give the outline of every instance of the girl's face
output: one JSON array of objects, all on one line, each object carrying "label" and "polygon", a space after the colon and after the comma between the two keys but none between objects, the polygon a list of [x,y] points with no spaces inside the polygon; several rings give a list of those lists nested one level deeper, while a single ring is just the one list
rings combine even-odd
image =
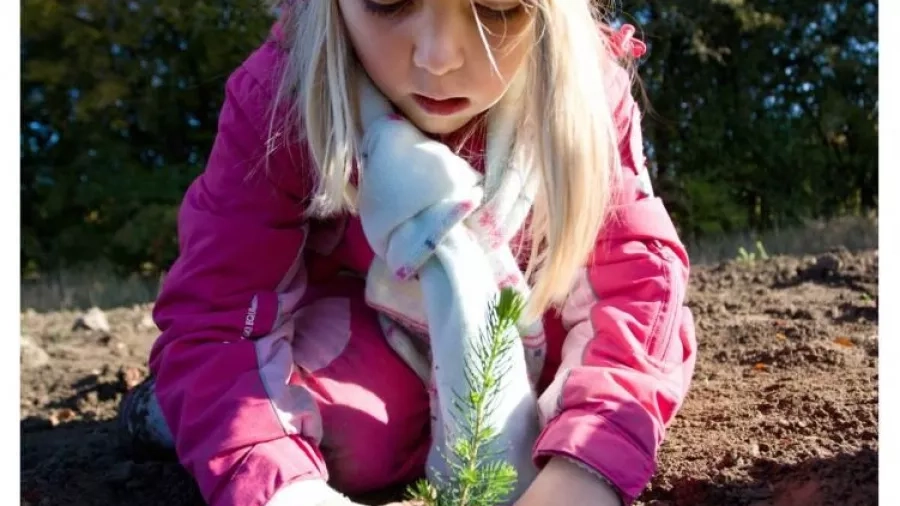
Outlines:
[{"label": "girl's face", "polygon": [[346,27],[359,60],[374,83],[417,127],[430,134],[444,134],[453,132],[496,103],[508,88],[509,82],[524,62],[533,43],[532,14],[519,0],[338,0]]}]

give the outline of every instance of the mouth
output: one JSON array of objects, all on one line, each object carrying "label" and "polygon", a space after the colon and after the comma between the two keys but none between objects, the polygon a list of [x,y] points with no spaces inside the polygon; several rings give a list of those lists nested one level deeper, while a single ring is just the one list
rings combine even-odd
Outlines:
[{"label": "mouth", "polygon": [[418,94],[413,94],[413,98],[422,109],[431,114],[445,116],[455,114],[462,111],[469,106],[470,102],[469,98],[459,97],[455,97],[444,99],[437,99]]}]

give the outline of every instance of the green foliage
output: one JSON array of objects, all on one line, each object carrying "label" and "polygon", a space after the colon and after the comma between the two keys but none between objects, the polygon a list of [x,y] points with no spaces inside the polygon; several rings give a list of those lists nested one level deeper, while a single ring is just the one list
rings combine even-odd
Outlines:
[{"label": "green foliage", "polygon": [[449,446],[451,454],[447,459],[451,467],[451,475],[447,477],[439,476],[437,485],[426,481],[419,481],[408,491],[411,499],[421,501],[427,506],[493,506],[503,501],[516,484],[517,472],[511,465],[501,460],[496,452],[489,451],[489,447],[496,440],[498,428],[487,425],[486,421],[490,416],[492,407],[499,394],[500,379],[506,375],[509,367],[508,358],[517,335],[513,331],[524,309],[524,301],[515,290],[506,287],[488,310],[488,319],[486,327],[475,341],[476,361],[465,365],[465,376],[470,395],[456,396],[454,407],[458,417],[462,420],[463,436]]},{"label": "green foliage", "polygon": [[164,268],[176,256],[175,213],[186,186],[201,171],[214,136],[224,83],[229,74],[265,36],[273,20],[259,0],[234,0],[186,2],[175,0],[134,0],[129,2],[37,0],[22,1],[22,110],[21,129],[22,265],[43,271],[105,258],[131,272],[148,263]]},{"label": "green foliage", "polygon": [[638,72],[652,106],[644,120],[644,132],[656,188],[671,209],[683,236],[687,241],[747,229],[758,231],[800,223],[804,219],[863,213],[877,207],[877,149],[878,47],[877,2],[779,0],[693,0],[673,2],[654,0],[625,0],[619,5],[625,21],[637,24],[650,49]]},{"label": "green foliage", "polygon": [[[877,210],[878,32],[876,2],[781,0],[625,0],[617,5],[620,20],[636,24],[650,51],[637,68],[649,101],[642,127],[654,186],[670,209],[686,242],[743,231],[762,232],[816,219]],[[34,273],[105,260],[130,273],[145,267],[165,270],[176,254],[175,213],[186,186],[202,169],[214,138],[225,79],[266,36],[274,18],[260,0],[183,1],[173,0],[134,0],[127,2],[22,0],[21,165],[22,267]]]}]

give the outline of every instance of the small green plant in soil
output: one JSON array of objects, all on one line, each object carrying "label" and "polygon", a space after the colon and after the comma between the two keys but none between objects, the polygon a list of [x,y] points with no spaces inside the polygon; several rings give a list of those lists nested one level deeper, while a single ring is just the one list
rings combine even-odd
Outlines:
[{"label": "small green plant in soil", "polygon": [[762,261],[767,260],[769,256],[761,241],[757,240],[755,244],[756,252],[750,252],[742,246],[739,249],[737,258],[738,262],[750,265],[753,265],[757,259]]},{"label": "small green plant in soil", "polygon": [[515,468],[489,449],[497,437],[497,428],[486,424],[491,408],[500,393],[500,380],[507,372],[510,351],[518,334],[513,331],[524,309],[524,300],[515,290],[506,287],[489,307],[487,324],[476,340],[476,362],[467,364],[465,372],[469,395],[456,395],[454,407],[463,424],[463,436],[448,446],[451,454],[447,460],[450,464],[450,477],[438,476],[439,485],[422,479],[409,488],[408,493],[411,500],[420,502],[426,506],[493,506],[503,501],[515,485],[517,474]]}]

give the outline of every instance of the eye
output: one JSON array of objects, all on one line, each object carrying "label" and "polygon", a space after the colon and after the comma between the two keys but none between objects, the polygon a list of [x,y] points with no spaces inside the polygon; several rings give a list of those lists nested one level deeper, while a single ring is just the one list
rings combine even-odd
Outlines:
[{"label": "eye", "polygon": [[475,7],[479,17],[491,21],[505,21],[511,19],[524,12],[524,7],[521,3],[517,3],[513,6],[504,8],[490,7],[480,3],[476,3]]},{"label": "eye", "polygon": [[411,0],[382,1],[374,0],[362,0],[366,10],[373,14],[381,16],[389,16],[397,14],[411,4]]}]

